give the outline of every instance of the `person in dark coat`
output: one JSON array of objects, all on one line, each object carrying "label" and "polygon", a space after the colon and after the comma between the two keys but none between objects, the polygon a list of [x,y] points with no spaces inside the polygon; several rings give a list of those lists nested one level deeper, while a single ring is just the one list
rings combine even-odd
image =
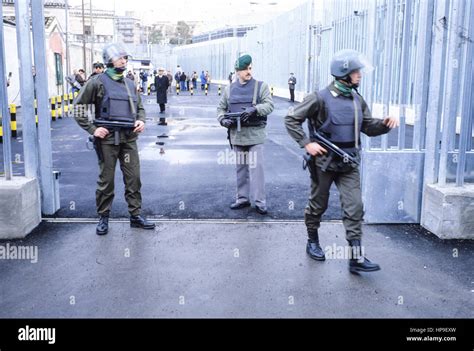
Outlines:
[{"label": "person in dark coat", "polygon": [[160,68],[154,82],[157,96],[157,103],[159,104],[160,108],[160,113],[164,113],[165,111],[165,105],[167,102],[167,91],[170,83],[169,82],[167,75],[164,74],[164,68]]}]

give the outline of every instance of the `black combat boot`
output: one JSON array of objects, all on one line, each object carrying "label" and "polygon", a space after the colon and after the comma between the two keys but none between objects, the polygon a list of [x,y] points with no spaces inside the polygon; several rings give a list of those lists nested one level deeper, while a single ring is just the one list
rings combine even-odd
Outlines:
[{"label": "black combat boot", "polygon": [[313,259],[319,261],[324,261],[325,259],[325,254],[319,243],[319,237],[317,232],[315,233],[309,233],[309,236],[306,249],[307,254]]},{"label": "black combat boot", "polygon": [[108,233],[108,226],[109,216],[103,215],[102,215],[99,220],[99,222],[96,229],[96,234],[99,235],[104,235]]},{"label": "black combat boot", "polygon": [[130,219],[130,226],[134,228],[150,229],[154,229],[155,228],[155,224],[151,222],[148,221],[140,215],[136,215],[138,216],[131,216]]},{"label": "black combat boot", "polygon": [[377,271],[381,269],[379,265],[375,263],[373,263],[365,257],[363,255],[361,242],[358,238],[353,240],[348,240],[350,247],[351,245],[351,252],[352,256],[349,262],[349,270],[351,273],[366,272],[370,272]]}]

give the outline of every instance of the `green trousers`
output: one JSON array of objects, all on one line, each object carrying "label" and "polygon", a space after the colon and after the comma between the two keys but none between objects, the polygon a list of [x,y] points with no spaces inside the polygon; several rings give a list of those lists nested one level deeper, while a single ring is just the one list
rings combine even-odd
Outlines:
[{"label": "green trousers", "polygon": [[316,234],[320,225],[321,217],[328,207],[329,194],[332,183],[335,182],[340,194],[340,199],[343,212],[342,220],[346,231],[346,240],[361,239],[362,233],[361,227],[364,213],[361,195],[360,177],[359,168],[354,168],[346,172],[336,172],[328,171],[324,172],[316,165],[316,175],[311,178],[311,192],[308,204],[305,210],[305,222],[308,232],[310,238]]},{"label": "green trousers", "polygon": [[140,215],[142,200],[140,189],[141,189],[140,168],[138,149],[136,141],[131,141],[117,145],[109,144],[101,144],[104,160],[99,162],[99,177],[97,182],[96,201],[97,211],[99,215],[109,215],[114,196],[114,187],[115,171],[117,160],[119,160],[125,187],[125,198],[127,202],[130,215]]}]

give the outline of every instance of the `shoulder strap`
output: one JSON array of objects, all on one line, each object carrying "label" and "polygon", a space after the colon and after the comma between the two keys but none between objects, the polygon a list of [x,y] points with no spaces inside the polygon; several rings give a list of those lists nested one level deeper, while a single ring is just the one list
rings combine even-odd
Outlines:
[{"label": "shoulder strap", "polygon": [[254,106],[256,106],[259,99],[259,95],[260,81],[256,81],[254,88],[254,92],[252,104]]}]

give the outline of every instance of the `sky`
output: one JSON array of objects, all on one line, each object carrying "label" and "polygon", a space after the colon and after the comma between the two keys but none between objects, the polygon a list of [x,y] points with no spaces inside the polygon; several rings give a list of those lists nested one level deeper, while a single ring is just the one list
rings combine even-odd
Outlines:
[{"label": "sky", "polygon": [[[225,27],[227,25],[232,26],[238,24],[258,24],[266,22],[275,16],[291,9],[307,1],[308,0],[173,0],[169,1],[157,0],[153,1],[147,0],[84,0],[87,8],[89,5],[89,1],[92,1],[93,7],[113,10],[115,5],[115,11],[120,15],[125,13],[125,11],[135,11],[137,17],[141,19],[145,24],[149,24],[155,21],[167,21],[175,22],[179,20],[190,21],[205,21],[208,25],[209,30]],[[82,0],[69,0],[70,6],[81,5]]]}]

